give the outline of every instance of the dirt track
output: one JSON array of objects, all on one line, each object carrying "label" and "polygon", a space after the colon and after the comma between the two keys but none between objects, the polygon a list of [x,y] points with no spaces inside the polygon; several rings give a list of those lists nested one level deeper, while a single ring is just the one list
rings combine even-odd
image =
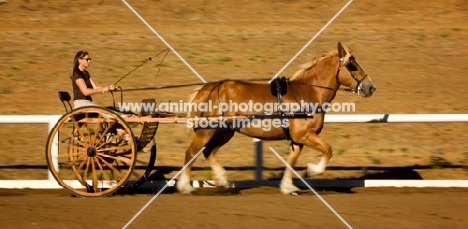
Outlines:
[{"label": "dirt track", "polygon": [[[426,1],[359,0],[354,2],[280,74],[290,76],[306,59],[335,49],[337,41],[355,45],[354,54],[378,87],[374,96],[366,100],[339,90],[335,102],[355,102],[358,114],[373,113],[468,113],[468,94],[466,90],[468,64],[468,0]],[[93,59],[89,70],[99,85],[111,84],[143,61],[166,47],[121,1],[10,1],[0,5],[0,81],[1,114],[61,114],[64,110],[57,97],[57,90],[70,90],[69,76],[73,56],[79,49],[88,49]],[[180,0],[176,1],[128,1],[194,69],[208,81],[270,77],[277,73],[347,1],[224,1],[219,3]],[[425,166],[424,170],[410,171],[420,179],[467,179],[468,149],[465,123],[404,123],[396,124],[328,124],[321,135],[333,146],[335,154],[329,165],[345,169],[328,171],[316,179],[328,179],[369,176],[366,167]],[[242,191],[239,195],[219,196],[203,193],[196,196],[182,196],[178,194],[165,194],[155,200],[128,228],[164,227],[247,228],[307,228],[346,228],[311,192],[297,197],[280,195],[278,189],[262,187]],[[468,201],[465,189],[352,189],[356,193],[320,192],[324,198],[354,228],[465,228],[468,223],[465,212]],[[152,195],[118,196],[95,199],[72,198],[65,190],[0,190],[0,221],[3,228],[83,228],[88,227],[121,228],[151,199]],[[44,148],[47,132],[44,124],[26,125],[3,124],[0,130],[0,166],[0,179],[45,179],[48,173],[45,169]],[[198,78],[172,52],[165,60],[159,75],[159,59],[140,68],[120,83],[123,88],[131,88],[199,82]],[[183,154],[191,137],[184,126],[167,125],[161,127],[156,138],[158,145],[157,166],[182,166]],[[253,166],[252,140],[243,136],[238,136],[220,152],[221,163],[231,167]],[[179,89],[130,93],[123,98],[127,101],[139,101],[143,98],[154,98],[158,101],[175,101],[186,98],[192,87]],[[298,167],[317,160],[317,153],[306,149],[298,162]],[[282,167],[277,157],[264,150],[265,167]],[[252,172],[229,171],[230,179],[252,179]],[[275,148],[282,156],[286,156],[287,142],[265,143]],[[112,104],[111,96],[96,96],[96,102],[103,104]],[[193,178],[211,179],[211,172],[201,170]],[[265,179],[279,178],[280,172],[264,171]],[[199,159],[195,166],[207,166],[206,161]],[[350,167],[364,168],[353,171],[346,171]],[[173,174],[163,174],[170,179]]]},{"label": "dirt track", "polygon": [[[265,187],[243,190],[235,195],[215,194],[212,190],[202,191],[194,196],[183,196],[179,194],[163,194],[152,201],[146,208],[127,228],[290,228],[347,228],[312,192],[306,191],[300,196],[286,196],[278,193],[277,188]],[[334,191],[319,191],[322,198],[353,228],[425,228],[429,229],[452,228],[465,228],[468,223],[464,209],[468,199],[467,190],[447,188],[443,189],[378,188],[355,188],[346,192]],[[154,196],[146,194],[119,196],[93,199],[73,198],[65,190],[0,190],[0,219],[4,228],[123,228]]]},{"label": "dirt track", "polygon": [[[468,113],[468,95],[465,88],[468,57],[468,47],[465,41],[468,36],[467,2],[463,0],[439,1],[429,4],[411,1],[354,1],[280,75],[290,76],[307,59],[333,50],[338,40],[347,45],[355,44],[354,54],[379,89],[368,100],[340,90],[335,102],[352,102],[356,104],[355,114],[390,113]],[[57,97],[57,90],[70,91],[69,75],[73,55],[80,49],[90,50],[93,60],[89,70],[99,85],[111,84],[148,58],[167,46],[120,1],[89,1],[79,2],[55,2],[11,1],[0,5],[1,18],[0,53],[0,97],[3,101],[1,114],[62,114],[64,110]],[[336,0],[325,3],[318,1],[251,1],[214,3],[182,0],[160,3],[128,1],[139,13],[205,80],[268,78],[277,73],[333,16],[346,2]],[[420,173],[424,179],[456,179],[468,177],[467,171],[461,169],[442,174],[438,169],[448,165],[463,169],[468,161],[465,123],[396,123],[390,124],[327,124],[321,136],[333,146],[334,154],[329,166],[343,167],[394,166],[431,166],[437,169]],[[34,169],[45,166],[44,147],[47,131],[45,124],[3,124],[0,133],[1,154],[0,165],[6,166],[0,175],[0,179],[46,179],[48,173],[43,169]],[[200,82],[199,78],[171,51],[159,70],[160,57],[135,71],[119,83],[124,89]],[[158,166],[182,166],[182,155],[192,138],[184,125],[161,125],[156,138],[158,145]],[[253,164],[252,139],[239,135],[221,149],[220,160],[226,166],[249,166]],[[158,101],[185,101],[193,86],[168,90],[130,92],[124,95],[124,102],[137,102],[144,98],[154,98]],[[266,142],[264,155],[265,167],[282,166],[279,160],[267,148],[271,146],[284,157],[288,149],[288,142]],[[298,161],[298,166],[318,160],[316,151],[305,149]],[[367,174],[360,170],[351,174],[331,172],[317,178],[357,177]],[[94,96],[97,104],[112,105],[112,96]],[[243,173],[233,173],[231,179],[253,179]],[[195,166],[207,166],[205,160],[197,160]],[[17,165],[31,166],[28,170],[13,168]],[[197,175],[204,179],[210,179],[209,172]],[[265,177],[278,177],[276,173],[266,172]]]}]

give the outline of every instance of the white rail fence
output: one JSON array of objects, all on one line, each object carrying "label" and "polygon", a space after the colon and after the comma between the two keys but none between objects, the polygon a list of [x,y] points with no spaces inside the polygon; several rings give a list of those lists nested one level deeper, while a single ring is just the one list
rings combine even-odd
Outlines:
[{"label": "white rail fence", "polygon": [[[468,122],[468,114],[350,114],[330,114],[325,116],[325,123],[418,123],[441,122]],[[347,180],[341,180],[337,181],[324,181],[316,182],[312,181],[311,185],[318,186],[351,186],[374,187],[444,187],[468,187],[468,180]],[[48,124],[49,133],[61,116],[62,115],[0,115],[0,124]],[[47,180],[0,180],[0,188],[27,188],[40,189],[61,188],[50,173]],[[254,139],[256,156],[256,160],[255,165],[256,169],[255,174],[257,183],[261,180],[262,160],[262,143],[259,139]],[[52,151],[53,155],[58,156],[58,139],[55,139]],[[156,182],[154,185],[163,185],[165,184]]]}]

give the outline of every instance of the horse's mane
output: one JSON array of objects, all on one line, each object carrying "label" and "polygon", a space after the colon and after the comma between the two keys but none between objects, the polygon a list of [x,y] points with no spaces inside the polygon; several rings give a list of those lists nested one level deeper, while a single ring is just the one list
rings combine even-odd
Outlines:
[{"label": "horse's mane", "polygon": [[303,73],[304,72],[311,69],[317,65],[318,63],[324,59],[337,54],[337,50],[335,50],[328,53],[314,58],[299,66],[300,69],[293,74],[291,78],[291,80],[296,78],[302,75]]}]

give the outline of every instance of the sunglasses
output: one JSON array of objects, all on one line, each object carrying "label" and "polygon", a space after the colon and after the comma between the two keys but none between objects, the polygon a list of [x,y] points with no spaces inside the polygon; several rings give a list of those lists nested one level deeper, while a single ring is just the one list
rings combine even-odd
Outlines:
[{"label": "sunglasses", "polygon": [[91,58],[80,58],[83,59],[89,62],[90,60],[91,62]]}]

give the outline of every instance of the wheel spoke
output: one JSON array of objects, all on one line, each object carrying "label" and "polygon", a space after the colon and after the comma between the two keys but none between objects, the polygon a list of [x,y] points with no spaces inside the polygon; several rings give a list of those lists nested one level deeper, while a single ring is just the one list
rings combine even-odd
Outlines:
[{"label": "wheel spoke", "polygon": [[[84,140],[86,136],[85,135],[82,131],[75,118],[72,116],[71,118],[73,125],[75,129],[76,130],[77,130],[79,135],[80,135]],[[86,142],[85,142],[84,142],[86,147],[90,144]]]},{"label": "wheel spoke", "polygon": [[103,146],[109,143],[111,143],[121,137],[125,134],[126,134],[126,131],[122,131],[113,136],[111,138],[106,140],[107,141],[102,144],[96,147],[97,150],[101,149],[102,147]]},{"label": "wheel spoke", "polygon": [[111,184],[112,184],[111,180],[107,173],[105,171],[102,165],[101,164],[100,162],[99,164],[99,160],[103,161],[104,165],[105,164],[107,163],[103,160],[101,159],[103,158],[96,158],[95,160],[97,165],[98,165],[100,171],[101,169],[102,175],[104,180],[108,180],[110,185]]},{"label": "wheel spoke", "polygon": [[98,186],[98,181],[97,172],[95,167],[94,158],[91,158],[92,172],[92,182],[94,191],[97,192],[99,191]]},{"label": "wheel spoke", "polygon": [[132,146],[128,144],[124,144],[126,145],[121,145],[108,147],[99,149],[98,152],[109,151],[120,151],[118,150],[126,151],[131,150]]},{"label": "wheel spoke", "polygon": [[[86,129],[89,137],[88,141],[90,146],[91,145],[92,146],[93,144],[92,139],[92,135],[91,137],[92,133],[91,134],[90,130],[89,126],[87,122],[86,121],[83,125],[87,126],[86,127]],[[85,118],[89,119],[87,118],[89,118],[89,113],[85,113]]]},{"label": "wheel spoke", "polygon": [[97,141],[94,143],[102,143],[99,145],[95,144],[94,146],[98,148],[99,148],[104,144],[106,144],[106,142],[103,142],[103,139],[109,131],[115,124],[117,122],[105,122],[108,123],[108,124],[105,130],[100,133],[101,135]]},{"label": "wheel spoke", "polygon": [[86,161],[86,165],[83,176],[82,177],[84,178],[82,178],[85,183],[86,183],[86,181],[88,176],[89,164],[90,158],[88,157]]},{"label": "wheel spoke", "polygon": [[68,137],[74,142],[75,142],[84,147],[87,147],[86,143],[82,141],[81,141],[77,138],[75,138],[77,137],[72,135],[74,134],[67,132],[69,131],[62,130],[64,131],[60,131],[65,128],[63,127],[62,126],[59,130],[60,135],[61,134],[65,134]]},{"label": "wheel spoke", "polygon": [[102,154],[102,155],[99,156],[111,158],[115,160],[120,161],[124,163],[128,166],[132,164],[132,160],[130,158],[126,158],[126,157],[120,155],[114,156]]},{"label": "wheel spoke", "polygon": [[123,176],[124,178],[124,174],[122,174],[120,170],[110,163],[105,160],[104,158],[100,157],[99,159],[108,167],[112,170],[110,171],[112,171],[118,174],[119,176],[118,182],[119,181],[120,181]]}]

